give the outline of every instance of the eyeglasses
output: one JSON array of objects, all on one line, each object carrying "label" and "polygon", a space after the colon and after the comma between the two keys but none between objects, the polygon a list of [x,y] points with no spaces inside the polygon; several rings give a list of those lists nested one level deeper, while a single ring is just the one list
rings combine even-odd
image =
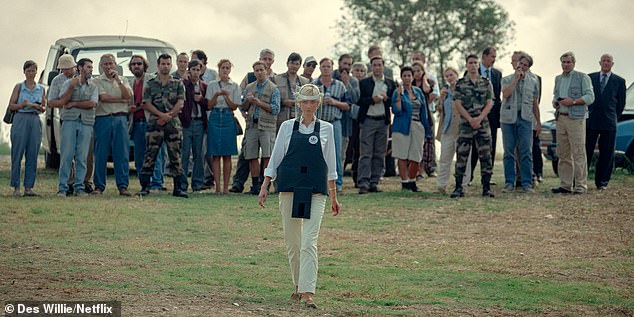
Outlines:
[{"label": "eyeglasses", "polygon": [[131,62],[130,64],[131,66],[135,66],[139,65],[137,66],[143,65],[143,62]]},{"label": "eyeglasses", "polygon": [[305,66],[310,67],[316,67],[317,63],[309,63]]}]

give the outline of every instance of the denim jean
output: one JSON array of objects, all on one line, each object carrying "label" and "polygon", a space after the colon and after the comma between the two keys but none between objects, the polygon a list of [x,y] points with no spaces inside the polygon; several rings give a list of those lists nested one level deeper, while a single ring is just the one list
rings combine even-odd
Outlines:
[{"label": "denim jean", "polygon": [[86,162],[92,136],[93,127],[82,123],[80,119],[75,120],[63,121],[61,129],[60,152],[60,162],[58,190],[67,192],[69,187],[68,182],[72,165],[73,159],[75,160],[75,178],[74,191],[79,192],[84,190],[84,185],[83,181],[86,174]]},{"label": "denim jean", "polygon": [[199,120],[192,120],[189,127],[182,129],[183,137],[181,152],[181,158],[185,175],[181,184],[181,190],[187,191],[188,187],[187,174],[188,174],[190,159],[190,152],[193,156],[192,185],[192,191],[199,191],[204,184],[204,164],[202,148],[203,148],[203,137],[205,133],[203,121]]},{"label": "denim jean", "polygon": [[[134,154],[135,166],[137,173],[137,177],[140,177],[141,170],[143,165],[144,156],[146,148],[146,141],[147,121],[136,121],[133,123],[132,138],[134,142]],[[157,157],[156,163],[153,175],[151,176],[150,188],[161,188],[163,185],[164,161],[163,157],[165,156],[166,148],[167,147],[163,146]]]},{"label": "denim jean", "polygon": [[335,120],[331,122],[333,126],[335,146],[336,160],[336,173],[337,171],[336,188],[337,190],[341,190],[343,186],[343,177],[342,154],[342,127],[341,120]]},{"label": "denim jean", "polygon": [[161,144],[161,148],[156,157],[154,169],[153,174],[151,178],[150,187],[152,189],[159,189],[163,187],[164,181],[164,175],[166,168],[166,162],[165,158],[167,157],[167,147],[165,143]]},{"label": "denim jean", "polygon": [[[529,120],[523,120],[519,114],[515,124],[510,124],[502,123],[501,128],[503,140],[504,155],[503,160],[505,180],[505,184],[509,184],[514,185],[516,177],[516,160],[519,159],[520,165],[520,174],[522,187],[530,187],[532,184],[532,145],[533,137],[532,122]],[[515,155],[516,146],[518,150],[519,158]]]},{"label": "denim jean", "polygon": [[96,188],[105,191],[107,174],[107,161],[109,156],[112,155],[114,166],[115,181],[118,189],[128,188],[129,162],[129,150],[128,127],[127,116],[104,116],[102,117],[96,117],[95,121],[94,130],[95,135],[94,154],[95,169],[94,174],[94,183]]},{"label": "denim jean", "polygon": [[41,122],[37,113],[30,113],[16,112],[10,132],[11,146],[11,187],[20,188],[20,178],[22,157],[25,156],[24,188],[34,188],[37,171],[37,160],[41,142],[42,132]]}]

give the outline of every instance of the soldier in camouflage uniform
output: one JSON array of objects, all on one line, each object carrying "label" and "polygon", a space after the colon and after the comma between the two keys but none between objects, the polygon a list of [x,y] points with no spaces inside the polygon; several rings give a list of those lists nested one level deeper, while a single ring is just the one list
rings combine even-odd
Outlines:
[{"label": "soldier in camouflage uniform", "polygon": [[179,184],[185,181],[181,161],[182,128],[178,115],[184,104],[185,90],[181,81],[170,76],[171,64],[171,56],[167,54],[161,54],[157,60],[158,76],[149,80],[143,90],[143,108],[150,113],[146,134],[147,144],[143,165],[140,175],[141,190],[137,195],[144,196],[149,194],[150,178],[153,172],[156,158],[163,142],[166,142],[170,163],[169,167],[174,180],[173,196],[187,198],[187,194],[181,190]]},{"label": "soldier in camouflage uniform", "polygon": [[462,186],[472,142],[475,141],[481,165],[483,196],[488,197],[495,197],[490,188],[490,182],[492,173],[491,140],[491,132],[487,115],[490,111],[493,103],[492,98],[493,94],[491,84],[489,80],[480,76],[478,72],[479,65],[477,56],[472,54],[466,58],[467,74],[457,82],[454,97],[454,106],[460,114],[459,135],[457,142],[457,160],[455,170],[456,187],[451,196],[452,198],[463,197],[464,193]]}]

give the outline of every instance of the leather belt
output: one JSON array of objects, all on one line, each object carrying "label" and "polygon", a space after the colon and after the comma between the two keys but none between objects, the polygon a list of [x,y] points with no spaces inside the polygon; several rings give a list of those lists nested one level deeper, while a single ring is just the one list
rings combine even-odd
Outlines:
[{"label": "leather belt", "polygon": [[126,112],[117,112],[115,113],[108,114],[104,115],[100,115],[96,117],[115,117],[122,116],[126,116],[129,114]]},{"label": "leather belt", "polygon": [[385,120],[386,116],[382,115],[384,116],[367,116],[365,117],[373,120]]}]

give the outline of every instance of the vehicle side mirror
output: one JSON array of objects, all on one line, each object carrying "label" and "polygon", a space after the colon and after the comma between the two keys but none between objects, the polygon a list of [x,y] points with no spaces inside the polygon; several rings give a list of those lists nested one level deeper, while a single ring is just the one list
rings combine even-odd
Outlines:
[{"label": "vehicle side mirror", "polygon": [[52,81],[59,73],[59,71],[55,70],[53,70],[49,72],[48,80],[47,81],[47,85],[50,86]]}]

